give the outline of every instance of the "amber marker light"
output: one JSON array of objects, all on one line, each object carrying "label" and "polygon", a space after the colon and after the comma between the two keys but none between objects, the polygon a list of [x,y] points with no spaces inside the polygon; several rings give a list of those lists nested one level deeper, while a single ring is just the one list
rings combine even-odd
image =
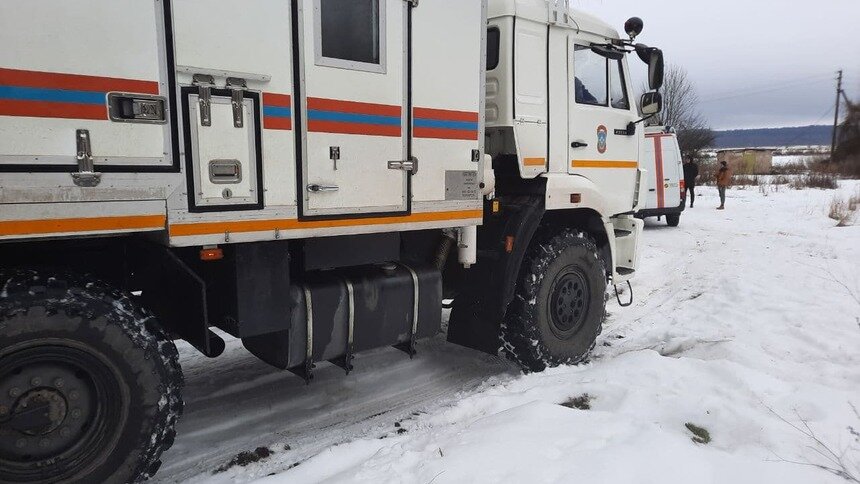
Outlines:
[{"label": "amber marker light", "polygon": [[223,249],[216,247],[211,248],[205,248],[201,249],[200,254],[200,260],[205,261],[215,261],[223,259]]}]

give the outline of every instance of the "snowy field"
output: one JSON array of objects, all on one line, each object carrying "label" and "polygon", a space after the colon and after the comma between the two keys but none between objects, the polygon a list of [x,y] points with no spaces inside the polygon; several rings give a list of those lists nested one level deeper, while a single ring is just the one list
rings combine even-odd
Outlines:
[{"label": "snowy field", "polygon": [[[717,211],[716,189],[701,188],[696,207],[683,213],[678,229],[652,219],[647,222],[633,307],[624,309],[611,300],[605,328],[589,364],[524,375],[502,360],[447,344],[442,337],[422,342],[415,361],[390,348],[361,355],[351,376],[329,365],[321,365],[311,386],[257,361],[233,341],[223,357],[210,361],[183,346],[187,406],[174,447],[165,456],[157,481],[297,483],[334,482],[398,483],[545,482],[610,483],[846,483],[845,479],[823,469],[844,466],[857,477],[860,470],[860,224],[839,228],[825,215],[836,191],[783,189],[766,195],[756,189],[730,190],[726,211]],[[236,454],[265,446],[257,463]],[[856,193],[860,184],[843,183],[842,193]],[[707,430],[705,444],[689,428]]]}]

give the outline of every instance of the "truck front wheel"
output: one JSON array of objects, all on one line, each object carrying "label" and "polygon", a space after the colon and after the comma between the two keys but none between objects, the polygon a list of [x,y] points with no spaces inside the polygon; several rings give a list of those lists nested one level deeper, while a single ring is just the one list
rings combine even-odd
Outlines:
[{"label": "truck front wheel", "polygon": [[666,217],[666,221],[668,226],[672,227],[676,227],[679,225],[680,219],[680,214],[667,214]]},{"label": "truck front wheel", "polygon": [[567,230],[537,239],[530,246],[522,265],[514,298],[507,312],[502,329],[503,350],[507,356],[529,371],[541,371],[548,367],[581,362],[593,348],[605,315],[606,274],[601,254],[592,238],[585,233]]},{"label": "truck front wheel", "polygon": [[175,424],[182,410],[180,391],[182,376],[175,347],[150,315],[135,306],[127,295],[101,284],[74,277],[52,277],[32,271],[4,272],[0,270],[0,435],[0,482],[131,482],[146,478],[157,470],[161,453],[173,443]]}]

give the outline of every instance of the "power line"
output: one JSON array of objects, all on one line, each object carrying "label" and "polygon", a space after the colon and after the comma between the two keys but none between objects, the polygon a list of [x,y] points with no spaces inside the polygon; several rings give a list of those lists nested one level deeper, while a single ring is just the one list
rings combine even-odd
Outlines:
[{"label": "power line", "polygon": [[700,101],[700,103],[706,103],[744,97],[781,90],[799,86],[827,82],[831,81],[830,75],[819,75],[807,78],[794,80],[787,83],[773,85],[771,86],[754,88],[749,90],[740,90],[728,95],[710,98]]},{"label": "power line", "polygon": [[[815,126],[829,116],[834,109],[834,106],[830,106],[818,119],[811,124],[811,126]],[[793,146],[793,143],[799,139],[803,136],[807,134],[807,133],[801,131],[798,135],[791,139],[789,142],[785,143],[785,146]]]}]

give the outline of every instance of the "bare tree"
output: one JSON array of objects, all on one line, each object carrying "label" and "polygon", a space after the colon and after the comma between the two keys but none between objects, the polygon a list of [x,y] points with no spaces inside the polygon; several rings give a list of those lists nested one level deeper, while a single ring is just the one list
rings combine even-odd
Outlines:
[{"label": "bare tree", "polygon": [[715,135],[698,109],[699,100],[696,90],[685,69],[679,65],[667,64],[665,72],[663,91],[663,111],[650,123],[674,127],[678,135],[679,146],[684,157],[698,157],[701,151],[713,145],[715,139]]}]

